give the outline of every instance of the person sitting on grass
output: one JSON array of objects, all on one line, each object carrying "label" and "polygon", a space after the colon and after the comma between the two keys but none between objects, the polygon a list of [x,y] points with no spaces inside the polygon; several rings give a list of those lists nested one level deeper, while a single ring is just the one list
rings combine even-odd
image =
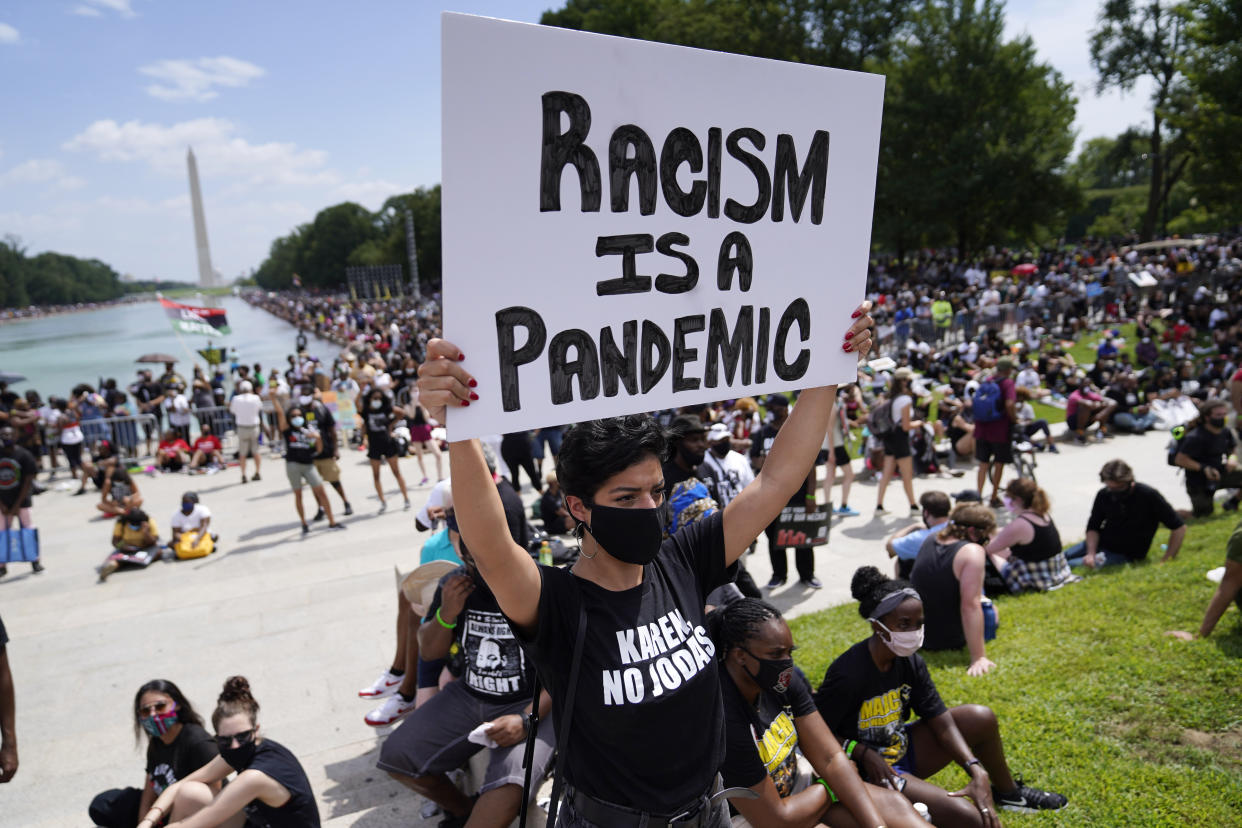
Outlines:
[{"label": "person sitting on grass", "polygon": [[1080,385],[1068,395],[1066,409],[1066,422],[1074,434],[1075,443],[1085,444],[1087,440],[1087,430],[1093,423],[1098,425],[1097,440],[1108,436],[1108,425],[1117,406],[1107,401],[1096,390],[1089,379],[1084,377],[1080,380]]},{"label": "person sitting on grass", "polygon": [[1178,553],[1187,533],[1187,527],[1183,519],[1158,490],[1146,484],[1135,481],[1133,470],[1124,460],[1114,459],[1104,464],[1098,475],[1104,487],[1097,492],[1087,524],[1085,540],[1065,551],[1066,557],[1071,566],[1083,565],[1092,568],[1138,562],[1145,559],[1161,523],[1171,530],[1162,563],[1174,559]]},{"label": "person sitting on grass", "polygon": [[919,552],[911,572],[911,580],[926,602],[928,620],[926,650],[950,650],[968,647],[970,656],[969,676],[980,676],[997,666],[986,655],[985,642],[994,638],[998,627],[998,617],[995,606],[984,597],[984,580],[986,569],[986,554],[984,549],[995,529],[995,519],[990,509],[981,504],[967,503],[955,507],[942,531],[928,536]]},{"label": "person sitting on grass", "polygon": [[1062,548],[1060,535],[1050,516],[1050,502],[1046,492],[1031,479],[1017,478],[1008,484],[1004,498],[1005,505],[1013,515],[1013,520],[987,543],[986,550],[1011,592],[1048,591],[1081,579],[1072,573]]},{"label": "person sitting on grass", "polygon": [[117,464],[111,464],[96,472],[101,491],[101,500],[95,507],[107,517],[118,517],[124,514],[127,510],[142,507],[143,500],[136,481],[126,469]]},{"label": "person sitting on grass", "polygon": [[158,530],[154,520],[150,519],[145,512],[137,508],[131,508],[118,518],[113,530],[112,541],[114,552],[110,554],[101,567],[99,573],[99,582],[103,582],[123,565],[144,568],[163,556],[164,547],[159,544]]},{"label": "person sitting on grass", "polygon": [[[871,635],[844,652],[829,667],[815,696],[816,706],[834,735],[846,740],[846,751],[858,766],[863,780],[899,790],[911,801],[926,803],[933,823],[942,828],[1000,828],[996,809],[1024,812],[1062,809],[1068,802],[1066,796],[1029,787],[1014,777],[1007,763],[997,717],[990,708],[976,703],[947,708],[940,696],[923,659],[917,654],[923,642],[924,608],[920,594],[907,581],[888,579],[874,567],[860,567],[852,577],[851,592],[859,602],[859,614],[871,624]],[[958,764],[971,779],[965,787],[951,793],[925,780],[952,762]],[[911,713],[919,719],[908,723]]]},{"label": "person sitting on grass", "polygon": [[710,612],[705,621],[721,666],[720,674],[725,726],[725,757],[720,771],[725,788],[749,788],[757,798],[734,798],[730,804],[740,815],[733,818],[733,827],[811,828],[821,823],[836,828],[854,825],[917,828],[925,824],[908,801],[896,791],[864,783],[817,710],[806,677],[794,667],[792,653],[795,648],[789,628],[775,607],[755,598],[742,598]]},{"label": "person sitting on grass", "polygon": [[952,504],[948,495],[938,491],[924,492],[920,497],[923,524],[912,524],[894,533],[886,543],[886,550],[891,558],[896,558],[895,567],[896,576],[900,578],[908,578],[922,545],[928,537],[941,531],[948,522]]},{"label": "person sitting on grass", "polygon": [[1227,542],[1223,577],[1209,603],[1199,630],[1195,635],[1185,631],[1170,631],[1169,635],[1188,641],[1209,636],[1231,602],[1236,601],[1242,611],[1242,521],[1235,526]]},{"label": "person sitting on grass", "polygon": [[156,464],[162,471],[171,472],[180,472],[190,461],[190,447],[177,430],[169,429],[162,436],[156,451]]},{"label": "person sitting on grass", "polygon": [[1016,391],[1016,400],[1017,428],[1020,435],[1028,440],[1032,440],[1036,434],[1042,433],[1044,437],[1042,441],[1034,444],[1039,451],[1044,451],[1055,453],[1059,452],[1053,439],[1048,421],[1043,418],[1037,418],[1031,402],[1034,396],[1030,388],[1018,387]]},{"label": "person sitting on grass", "polygon": [[205,470],[208,466],[223,467],[224,463],[220,439],[213,433],[211,424],[205,421],[200,424],[201,433],[194,443],[190,463],[190,470]]},{"label": "person sitting on grass", "polygon": [[[315,798],[304,770],[294,755],[282,745],[261,735],[257,719],[259,707],[244,676],[233,676],[226,681],[212,718],[219,755],[189,775],[167,787],[143,815],[135,828],[154,828],[164,820],[166,828],[211,828],[215,826],[298,826],[302,828],[319,828],[321,823]],[[217,793],[212,789],[232,773],[237,773],[236,779]]]},{"label": "person sitting on grass", "polygon": [[211,520],[211,512],[200,500],[197,492],[189,491],[182,495],[180,508],[172,517],[170,525],[172,535],[171,546],[178,559],[188,559],[204,557],[214,552],[217,534],[209,532]]}]

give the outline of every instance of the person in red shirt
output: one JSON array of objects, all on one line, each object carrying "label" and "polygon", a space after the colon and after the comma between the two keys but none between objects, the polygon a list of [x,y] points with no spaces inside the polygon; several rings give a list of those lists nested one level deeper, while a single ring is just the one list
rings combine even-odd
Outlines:
[{"label": "person in red shirt", "polygon": [[222,446],[218,437],[214,434],[210,423],[203,421],[200,425],[201,434],[194,442],[190,466],[191,470],[203,468],[209,465],[223,466]]},{"label": "person in red shirt", "polygon": [[164,433],[157,448],[156,459],[158,467],[165,471],[177,472],[190,462],[190,447],[179,435],[176,431],[170,429]]}]

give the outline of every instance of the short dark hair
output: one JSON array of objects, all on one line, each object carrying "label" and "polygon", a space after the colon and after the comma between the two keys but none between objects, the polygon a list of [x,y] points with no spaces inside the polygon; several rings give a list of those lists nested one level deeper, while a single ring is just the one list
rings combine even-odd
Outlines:
[{"label": "short dark hair", "polygon": [[203,727],[203,720],[175,683],[162,679],[156,679],[147,682],[138,689],[134,699],[134,724],[136,741],[140,741],[142,735],[140,701],[144,694],[154,691],[163,693],[171,697],[177,708],[177,722],[183,724],[192,724]]},{"label": "short dark hair", "polygon": [[951,501],[948,495],[943,492],[937,491],[929,491],[922,494],[919,501],[922,508],[934,517],[947,517],[952,509]]},{"label": "short dark hair", "polygon": [[556,475],[564,494],[580,497],[590,504],[604,481],[651,456],[662,464],[667,457],[668,441],[665,432],[649,414],[639,414],[582,422],[566,430],[556,462]]}]

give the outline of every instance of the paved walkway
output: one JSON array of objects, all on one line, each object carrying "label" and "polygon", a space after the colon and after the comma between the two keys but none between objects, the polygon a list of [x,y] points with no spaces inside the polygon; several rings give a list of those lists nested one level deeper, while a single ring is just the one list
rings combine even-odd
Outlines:
[{"label": "paved walkway", "polygon": [[[47,571],[37,576],[17,564],[0,583],[0,612],[12,640],[8,648],[18,693],[19,771],[13,783],[0,787],[0,823],[6,826],[86,826],[88,802],[101,789],[142,783],[144,755],[134,744],[131,705],[137,686],[156,676],[176,681],[206,718],[226,676],[247,675],[261,707],[264,733],[290,747],[306,766],[327,826],[418,826],[420,800],[373,767],[382,734],[362,724],[370,704],[355,696],[391,659],[394,636],[394,567],[412,568],[422,542],[386,468],[389,511],[381,516],[364,455],[351,451],[342,462],[345,484],[356,511],[346,532],[315,531],[302,538],[279,458],[264,461],[262,481],[241,485],[236,469],[212,476],[141,478],[147,508],[164,531],[184,489],[196,489],[214,514],[223,549],[207,560],[156,564],[144,571],[121,571],[100,586],[95,571],[108,550],[111,522],[92,519],[92,499],[54,490],[35,499]],[[1180,480],[1165,462],[1163,434],[1152,434],[1083,447],[1066,446],[1059,457],[1042,457],[1037,477],[1053,498],[1054,515],[1066,542],[1081,537],[1102,462],[1120,455],[1180,508],[1188,505]],[[851,504],[865,514],[834,525],[829,547],[818,552],[817,570],[826,588],[812,592],[795,584],[776,592],[772,600],[793,615],[847,601],[850,575],[859,564],[888,565],[881,539],[910,521],[899,485],[887,494],[892,516],[873,520],[874,482],[857,485]],[[916,494],[934,487],[953,492],[973,485],[973,470],[960,480],[916,480]],[[759,584],[771,577],[766,551],[762,548],[746,560]],[[401,462],[409,483],[420,478],[414,459]],[[426,499],[428,486],[411,490],[416,509]]]}]

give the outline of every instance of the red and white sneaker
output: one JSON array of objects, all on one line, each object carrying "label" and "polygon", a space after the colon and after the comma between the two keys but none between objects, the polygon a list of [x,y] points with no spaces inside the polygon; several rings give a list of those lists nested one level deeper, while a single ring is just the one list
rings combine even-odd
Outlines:
[{"label": "red and white sneaker", "polygon": [[359,698],[380,698],[390,696],[395,693],[403,680],[403,676],[395,675],[386,669],[373,684],[358,691]]},{"label": "red and white sneaker", "polygon": [[380,727],[393,724],[414,710],[416,705],[414,700],[407,701],[399,694],[393,694],[384,700],[382,704],[367,714],[364,718],[366,724],[373,727]]}]

